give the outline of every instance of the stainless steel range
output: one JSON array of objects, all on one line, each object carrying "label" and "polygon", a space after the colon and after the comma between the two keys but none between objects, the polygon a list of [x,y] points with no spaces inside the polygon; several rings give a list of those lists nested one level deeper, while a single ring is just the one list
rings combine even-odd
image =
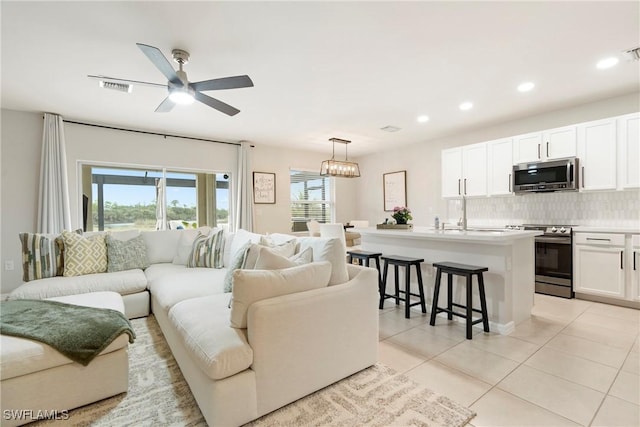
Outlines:
[{"label": "stainless steel range", "polygon": [[506,228],[544,231],[543,235],[535,237],[535,292],[545,294],[567,298],[574,298],[572,275],[573,271],[572,258],[572,226],[562,225],[548,225],[526,224],[522,226],[508,226]]}]

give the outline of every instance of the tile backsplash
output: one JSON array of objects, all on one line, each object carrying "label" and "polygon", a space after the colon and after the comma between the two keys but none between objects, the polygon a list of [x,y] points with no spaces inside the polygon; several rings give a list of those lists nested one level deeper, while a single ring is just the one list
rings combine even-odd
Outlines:
[{"label": "tile backsplash", "polygon": [[[640,190],[626,190],[607,192],[568,192],[538,193],[501,197],[467,199],[467,216],[469,225],[503,226],[509,224],[558,224],[592,226],[604,226],[634,228],[640,228]],[[447,223],[455,223],[461,216],[462,201],[458,200],[450,200],[447,205],[448,217]]]}]

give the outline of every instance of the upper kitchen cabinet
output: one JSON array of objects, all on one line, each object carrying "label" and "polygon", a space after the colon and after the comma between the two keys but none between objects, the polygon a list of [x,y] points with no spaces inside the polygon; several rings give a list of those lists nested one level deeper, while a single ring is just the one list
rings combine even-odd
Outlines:
[{"label": "upper kitchen cabinet", "polygon": [[448,149],[442,151],[442,197],[448,198],[464,196],[487,196],[487,147],[486,143],[481,143]]},{"label": "upper kitchen cabinet", "polygon": [[618,161],[620,172],[619,176],[621,185],[623,189],[640,187],[640,113],[636,113],[618,117],[618,142],[619,156]]},{"label": "upper kitchen cabinet", "polygon": [[488,157],[488,195],[508,195],[512,194],[513,146],[512,139],[509,138],[487,142]]},{"label": "upper kitchen cabinet", "polygon": [[577,153],[580,163],[580,190],[616,190],[616,119],[613,118],[584,123],[577,126],[578,135],[578,148]]},{"label": "upper kitchen cabinet", "polygon": [[576,156],[576,126],[568,126],[539,132],[516,136],[513,141],[514,159],[515,164],[563,158]]}]

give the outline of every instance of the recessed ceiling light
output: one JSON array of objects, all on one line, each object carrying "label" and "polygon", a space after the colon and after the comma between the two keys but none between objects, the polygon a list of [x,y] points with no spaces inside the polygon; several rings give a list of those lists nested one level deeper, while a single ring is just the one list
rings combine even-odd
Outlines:
[{"label": "recessed ceiling light", "polygon": [[616,57],[611,57],[600,60],[595,66],[599,69],[607,69],[612,67],[616,65],[619,61],[620,60]]},{"label": "recessed ceiling light", "polygon": [[425,123],[425,122],[429,121],[429,117],[426,115],[422,115],[417,117],[417,121],[421,123]]},{"label": "recessed ceiling light", "polygon": [[517,89],[521,92],[527,92],[531,90],[535,87],[535,84],[531,82],[525,82],[521,84],[520,84]]},{"label": "recessed ceiling light", "polygon": [[459,105],[459,109],[463,111],[470,110],[473,106],[474,105],[470,102],[464,102]]}]

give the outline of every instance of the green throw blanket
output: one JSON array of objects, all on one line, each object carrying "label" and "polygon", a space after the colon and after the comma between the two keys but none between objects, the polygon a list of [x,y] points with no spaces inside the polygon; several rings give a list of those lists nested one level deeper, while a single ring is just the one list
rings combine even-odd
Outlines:
[{"label": "green throw blanket", "polygon": [[115,339],[123,333],[127,333],[129,337],[129,343],[133,343],[135,334],[128,319],[120,312],[116,310],[88,307],[47,300],[14,300],[0,302],[0,334],[35,340],[49,345],[72,360],[86,366]]}]

